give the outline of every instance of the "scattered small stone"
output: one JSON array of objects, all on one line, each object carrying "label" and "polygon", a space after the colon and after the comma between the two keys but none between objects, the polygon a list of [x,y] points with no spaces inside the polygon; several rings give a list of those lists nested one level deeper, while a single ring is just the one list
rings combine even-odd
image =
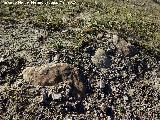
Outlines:
[{"label": "scattered small stone", "polygon": [[99,33],[97,36],[98,39],[101,39],[103,37],[103,33]]},{"label": "scattered small stone", "polygon": [[[69,29],[66,25],[64,32],[54,31],[46,37],[44,32],[37,31],[36,39],[33,36],[32,31],[25,30],[27,34],[31,36],[31,39],[25,38],[25,44],[21,49],[21,43],[19,43],[21,50],[23,47],[23,52],[18,49],[19,54],[15,51],[16,56],[20,56],[26,60],[25,65],[34,67],[28,67],[25,69],[21,65],[22,63],[20,59],[14,60],[14,56],[11,56],[15,44],[10,46],[10,43],[6,43],[4,48],[7,50],[4,53],[8,55],[8,59],[5,54],[5,61],[1,62],[0,71],[0,97],[0,114],[7,119],[65,119],[69,118],[74,119],[128,119],[158,119],[159,88],[160,74],[153,74],[152,70],[158,72],[160,62],[149,53],[143,52],[144,49],[135,45],[131,45],[128,41],[130,40],[123,40],[116,34],[104,30],[103,34],[96,27],[92,28],[89,24],[85,27],[73,27],[69,25]],[[73,49],[73,42],[79,33],[84,34],[80,37],[91,41],[83,46],[83,49]],[[62,43],[68,47],[63,49],[53,48],[47,44],[52,44],[52,41],[57,40],[60,38],[68,38]],[[83,20],[78,18],[74,23],[76,25],[83,23]],[[23,79],[19,76],[15,75],[20,73],[23,68]],[[18,34],[12,36],[14,37],[21,38]],[[13,80],[11,79],[16,79],[12,83],[7,81]],[[2,38],[6,41],[11,41],[10,39],[6,39]],[[70,18],[65,22],[68,24]],[[34,48],[34,43],[39,43],[37,44]],[[23,33],[24,32],[18,31],[17,33]],[[146,80],[142,79],[144,75]],[[83,77],[79,72],[83,73]],[[84,95],[84,99],[76,99],[79,98],[83,98]],[[76,6],[75,13],[77,10]]]},{"label": "scattered small stone", "polygon": [[132,89],[129,89],[128,93],[131,97],[132,96],[134,95],[134,91],[136,90]]},{"label": "scattered small stone", "polygon": [[61,98],[63,96],[59,93],[57,94],[53,93],[52,96],[53,101],[54,100],[57,100]]},{"label": "scattered small stone", "polygon": [[0,59],[0,63],[5,61],[5,60],[2,56]]},{"label": "scattered small stone", "polygon": [[55,56],[53,59],[54,64],[55,63],[59,63],[58,62],[60,55],[61,54],[58,54],[56,55]]},{"label": "scattered small stone", "polygon": [[125,102],[129,100],[128,98],[129,97],[125,95],[124,97],[123,95],[123,98]]}]

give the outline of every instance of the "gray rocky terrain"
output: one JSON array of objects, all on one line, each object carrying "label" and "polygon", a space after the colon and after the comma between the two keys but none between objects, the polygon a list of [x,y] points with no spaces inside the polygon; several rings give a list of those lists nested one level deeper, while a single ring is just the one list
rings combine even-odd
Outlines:
[{"label": "gray rocky terrain", "polygon": [[[63,22],[68,22],[66,26],[59,26],[58,29],[55,25],[48,29],[48,26],[39,26],[29,21],[10,22],[2,21],[0,23],[0,120],[84,120],[147,120],[160,120],[160,54],[153,49],[149,50],[135,42],[139,37],[131,36],[122,36],[123,31],[114,31],[102,25],[98,26],[90,25],[91,14],[83,7],[82,13],[78,10],[76,11],[78,15],[71,14],[72,17],[63,16]],[[92,6],[87,5],[85,7],[91,7],[90,9],[92,12]]]}]

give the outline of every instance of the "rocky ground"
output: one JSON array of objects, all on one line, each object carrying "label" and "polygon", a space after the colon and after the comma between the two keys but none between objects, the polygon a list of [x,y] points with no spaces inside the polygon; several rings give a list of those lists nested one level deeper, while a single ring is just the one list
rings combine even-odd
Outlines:
[{"label": "rocky ground", "polygon": [[[136,42],[139,37],[133,36],[123,36],[123,31],[114,31],[108,28],[104,25],[94,26],[96,25],[90,25],[91,13],[84,7],[91,7],[90,10],[94,11],[90,5],[83,7],[82,2],[79,9],[83,8],[82,12],[77,10],[72,13],[69,17],[64,15],[63,20],[64,27],[60,25],[51,27],[37,26],[38,25],[27,20],[26,21],[12,22],[1,21],[0,28],[0,119],[5,120],[60,120],[64,119],[69,120],[81,120],[85,119],[106,120],[156,120],[160,119],[160,54],[154,50],[147,49]],[[76,8],[79,4],[76,6],[71,6]]]}]

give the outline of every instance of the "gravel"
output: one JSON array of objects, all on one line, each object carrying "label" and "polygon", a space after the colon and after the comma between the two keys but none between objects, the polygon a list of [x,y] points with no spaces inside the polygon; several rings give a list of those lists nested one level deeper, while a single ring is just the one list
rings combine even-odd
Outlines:
[{"label": "gravel", "polygon": [[[64,28],[63,32],[59,31],[56,31],[51,34],[44,29],[39,29],[28,26],[19,25],[7,26],[8,27],[1,25],[2,28],[5,28],[1,43],[3,43],[0,48],[2,57],[0,59],[0,118],[4,119],[24,119],[37,119],[35,120],[43,119],[47,120],[52,119],[72,119],[70,120],[79,119],[105,119],[109,120],[116,119],[147,119],[158,120],[160,108],[159,104],[160,82],[160,78],[159,74],[160,68],[159,59],[139,46],[135,46],[129,41],[119,37],[117,33],[104,29],[103,32],[96,31],[95,34],[89,33],[84,33],[84,37],[87,39],[92,39],[90,42],[86,41],[77,48],[70,48],[70,46],[54,48],[47,47],[48,43],[54,43],[58,37],[62,38],[69,30],[72,34],[79,31],[72,28]],[[22,71],[28,67],[36,67],[45,64],[50,64],[52,63],[57,64],[62,63],[66,63],[71,65],[76,68],[79,72],[78,74],[79,82],[83,84],[86,89],[82,92],[85,96],[81,99],[77,94],[78,90],[77,89],[82,84],[78,84],[74,81],[72,85],[65,82],[59,82],[50,86],[44,85],[43,87],[36,84],[30,84],[30,82],[24,80],[22,76]],[[21,40],[19,44],[20,49],[16,43],[20,38]],[[70,42],[74,45],[77,43],[71,40]],[[70,38],[74,38],[74,35],[70,34]],[[18,34],[20,29],[22,34]],[[15,43],[17,48],[13,47]],[[12,27],[15,27],[13,31]]]}]

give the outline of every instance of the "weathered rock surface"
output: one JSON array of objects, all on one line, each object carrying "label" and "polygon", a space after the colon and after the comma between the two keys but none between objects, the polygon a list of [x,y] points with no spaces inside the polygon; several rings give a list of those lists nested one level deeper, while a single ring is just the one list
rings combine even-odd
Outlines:
[{"label": "weathered rock surface", "polygon": [[93,55],[91,59],[92,61],[97,67],[101,67],[101,68],[105,67],[109,67],[111,64],[111,59],[108,55],[107,57],[105,50],[101,49],[103,48],[98,48],[96,51],[94,57]]},{"label": "weathered rock surface", "polygon": [[22,71],[23,79],[28,82],[34,85],[47,86],[52,86],[56,85],[61,82],[65,82],[66,84],[70,84],[74,86],[75,87],[77,92],[80,93],[80,94],[85,92],[85,88],[84,85],[80,79],[80,76],[77,68],[75,68],[70,65],[66,63],[59,63],[55,64],[53,63],[49,63],[51,64],[46,64],[41,66],[35,67],[28,67]]},{"label": "weathered rock surface", "polygon": [[127,55],[130,53],[130,49],[129,49],[131,45],[131,44],[127,42],[124,40],[119,40],[121,41],[117,44],[118,52],[119,50],[122,54]]}]

